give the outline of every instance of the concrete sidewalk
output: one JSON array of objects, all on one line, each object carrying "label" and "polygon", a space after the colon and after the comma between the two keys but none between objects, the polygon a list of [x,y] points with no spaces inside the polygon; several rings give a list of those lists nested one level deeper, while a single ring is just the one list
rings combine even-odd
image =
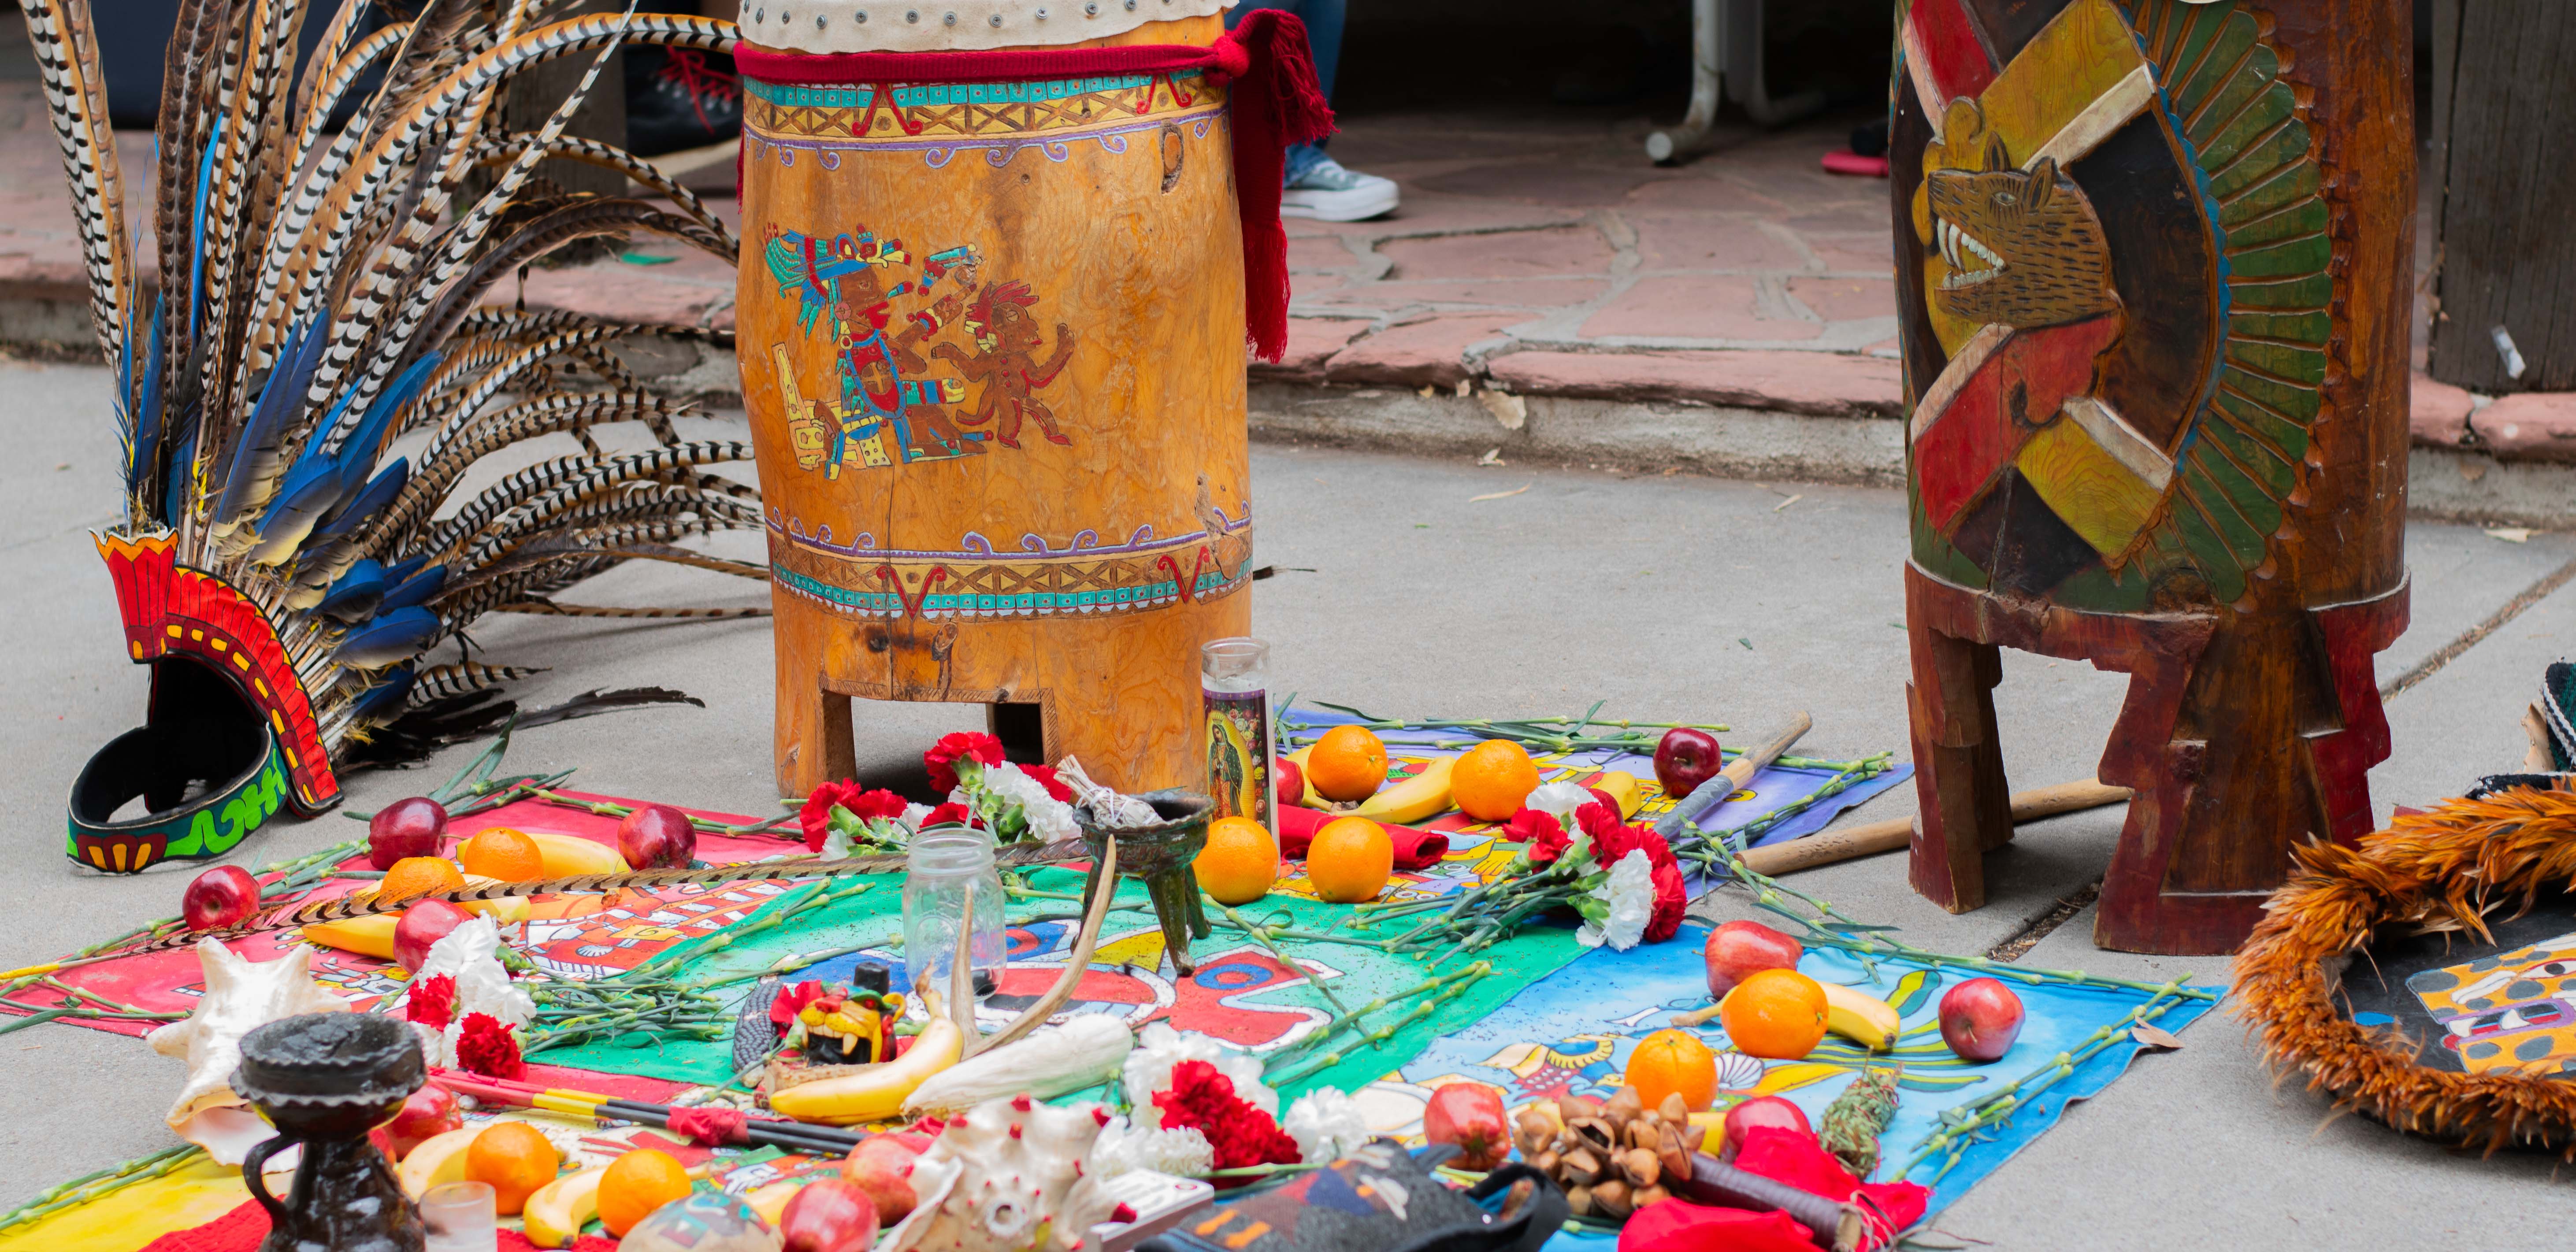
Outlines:
[{"label": "concrete sidewalk", "polygon": [[[1399,716],[1553,714],[1603,702],[1613,717],[1727,721],[1747,738],[1805,708],[1817,724],[1804,747],[1827,757],[1906,747],[1899,568],[1906,542],[1900,492],[1443,461],[1277,446],[1255,449],[1261,560],[1283,569],[1250,593],[1282,687]],[[2261,1072],[2238,1025],[2222,1014],[2187,1031],[2181,1053],[2148,1056],[1936,1221],[1939,1231],[2002,1249],[2543,1245],[2567,1210],[2544,1159],[2463,1157],[2352,1118]],[[0,467],[0,636],[12,645],[0,659],[0,791],[14,836],[0,852],[0,966],[41,960],[173,911],[191,865],[126,880],[78,871],[60,856],[62,797],[87,754],[141,718],[146,673],[121,659],[115,609],[86,532],[111,520],[113,452],[101,369],[0,364],[0,420],[21,442]],[[510,759],[520,769],[580,767],[577,786],[751,813],[772,812],[768,626],[760,620],[653,626],[496,616],[475,633],[492,660],[554,667],[521,692],[540,703],[601,686],[659,683],[691,691],[708,707],[646,710],[526,733]],[[0,1041],[0,1171],[19,1193],[165,1145],[161,1117],[180,1070],[133,1041],[54,1023]],[[2496,628],[2391,701],[2399,755],[2372,775],[2376,806],[2428,803],[2523,755],[2516,716],[2576,626],[2576,590],[2559,589]],[[1908,891],[1900,856],[1802,874],[1796,884],[1941,951],[1984,952],[2101,875],[2120,817],[2110,809],[2035,826],[1989,863],[1990,906],[1953,918]],[[2575,559],[2576,537],[2548,533],[2510,544],[2464,526],[2419,522],[2409,532],[2415,627],[2379,664],[2382,681],[2415,669]],[[2117,677],[2009,652],[1999,710],[2012,777],[2027,786],[2089,776],[2123,688]],[[981,725],[972,706],[869,705],[861,708],[857,743],[865,770],[902,770],[934,734]],[[2226,961],[2135,957],[2092,949],[2089,910],[2048,935],[2023,960],[2034,966],[2223,981]],[[687,570],[622,570],[583,589],[586,602],[762,602],[759,592]],[[359,827],[337,815],[263,830],[232,858],[253,867],[351,837]],[[456,748],[420,772],[353,776],[347,804],[360,812],[435,784],[470,750]],[[1859,820],[1905,816],[1914,798],[1906,787],[1868,805]],[[1742,897],[1722,890],[1700,906],[1715,918],[1747,913]]]}]

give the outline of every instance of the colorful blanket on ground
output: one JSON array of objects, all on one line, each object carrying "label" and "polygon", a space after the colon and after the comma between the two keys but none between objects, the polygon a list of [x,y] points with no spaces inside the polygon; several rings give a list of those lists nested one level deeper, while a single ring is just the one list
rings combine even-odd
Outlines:
[{"label": "colorful blanket on ground", "polygon": [[[1516,1104],[1558,1091],[1615,1088],[1628,1044],[1678,1009],[1705,1004],[1697,931],[1624,954],[1577,946],[1571,925],[1540,921],[1484,955],[1493,971],[1422,1017],[1403,1016],[1404,1003],[1373,1013],[1372,1022],[1401,1027],[1369,1047],[1344,1040],[1306,1054],[1286,1094],[1325,1084],[1356,1092],[1379,1130],[1417,1133],[1423,1099],[1442,1081],[1466,1076],[1506,1087]],[[1115,1013],[1137,1026],[1158,1018],[1260,1054],[1293,1048],[1344,1010],[1396,995],[1427,977],[1419,960],[1385,951],[1379,936],[1353,926],[1348,907],[1315,902],[1295,864],[1270,897],[1234,911],[1228,920],[1265,928],[1266,936],[1223,925],[1193,947],[1198,969],[1186,978],[1163,971],[1161,937],[1137,887],[1124,891],[1069,1011]],[[526,927],[531,955],[560,978],[603,978],[669,957],[683,962],[679,977],[735,1000],[758,974],[788,964],[800,978],[842,979],[860,958],[900,959],[900,882],[892,878],[768,929],[741,925],[773,915],[806,884],[761,881],[540,902]],[[1941,973],[1882,962],[1880,991],[1907,1007],[1907,1100],[1887,1150],[1898,1157],[1938,1112],[2036,1069],[2071,1040],[2132,1009],[2143,996],[2053,987],[2025,995],[2034,1019],[2013,1059],[1967,1074],[1926,1031]],[[1,1233],[0,1249],[120,1249],[218,1215],[245,1195],[236,1176],[202,1163]],[[657,1100],[730,1076],[730,1040],[640,1038],[546,1050],[535,1057],[561,1085]],[[992,1026],[1035,999],[1057,976],[1072,943],[1079,869],[1042,868],[1027,876],[1035,895],[1013,905],[1012,964],[983,1012]],[[1758,844],[1806,834],[1908,775],[1901,765],[1818,801],[1831,770],[1768,768],[1714,818],[1716,829],[1758,828]],[[2084,1063],[1966,1151],[1939,1179],[1936,1210],[2044,1129],[2064,1103],[2113,1079],[2134,1047],[2125,1044]],[[193,954],[184,949],[65,970],[64,982],[145,1009],[186,1010],[200,989]],[[1451,836],[1443,862],[1403,880],[1389,899],[1442,895],[1493,879],[1519,849],[1454,813],[1425,824]],[[1762,1065],[1728,1052],[1729,1088],[1780,1092],[1820,1113],[1859,1055],[1831,1042],[1810,1062]],[[614,820],[581,809],[526,800],[457,822],[455,836],[505,825],[614,842]],[[363,1009],[404,988],[398,967],[327,948],[314,953],[317,975]],[[1645,779],[1642,822],[1667,809],[1643,756],[1599,750],[1537,756],[1546,777],[1586,782],[1616,768]],[[1396,775],[1473,744],[1471,736],[1387,734]],[[733,864],[796,849],[785,839],[701,836],[700,859]],[[629,1127],[589,1135],[593,1151],[666,1145],[660,1132]],[[235,942],[253,959],[272,959],[298,940],[288,931]],[[137,1035],[151,1024],[109,1020],[80,1024]],[[2203,1010],[2191,1002],[2162,1017],[2169,1029]],[[796,1168],[792,1161],[733,1178],[745,1183]],[[365,880],[333,880],[315,894],[345,893]],[[814,964],[799,954],[861,949]],[[1296,714],[1318,728],[1340,716]],[[1930,1184],[1937,1160],[1912,1175]]]}]

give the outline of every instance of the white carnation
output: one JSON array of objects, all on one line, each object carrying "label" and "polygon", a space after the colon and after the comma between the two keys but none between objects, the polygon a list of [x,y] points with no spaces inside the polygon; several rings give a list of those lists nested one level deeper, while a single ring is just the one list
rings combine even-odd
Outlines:
[{"label": "white carnation", "polygon": [[1150,1171],[1184,1177],[1206,1174],[1214,1168],[1213,1147],[1197,1128],[1142,1128],[1131,1125],[1125,1117],[1116,1117],[1104,1125],[1092,1148],[1090,1171],[1105,1178],[1132,1171]]},{"label": "white carnation", "polygon": [[1080,833],[1073,820],[1070,806],[1053,798],[1041,783],[1011,762],[983,767],[978,785],[985,791],[1020,808],[1031,832],[1050,842],[1074,838]]},{"label": "white carnation", "polygon": [[500,943],[497,924],[487,915],[473,917],[435,942],[411,982],[416,986],[422,979],[442,975],[453,978],[457,994],[453,1021],[461,1022],[468,1013],[482,1012],[508,1025],[525,1026],[533,1019],[536,1008],[531,998],[512,983],[497,955]]},{"label": "white carnation", "polygon": [[1562,819],[1572,816],[1582,805],[1597,802],[1598,798],[1586,787],[1567,781],[1557,781],[1544,784],[1532,792],[1524,801],[1524,807],[1543,811]]},{"label": "white carnation", "polygon": [[1589,947],[1606,943],[1616,950],[1626,950],[1639,944],[1651,919],[1655,899],[1651,863],[1644,849],[1632,849],[1611,868],[1605,882],[1590,894],[1606,906],[1607,916],[1602,922],[1586,921],[1576,935],[1578,942]]},{"label": "white carnation", "polygon": [[1296,1099],[1282,1120],[1282,1128],[1297,1142],[1303,1163],[1312,1164],[1327,1162],[1346,1156],[1368,1141],[1371,1136],[1364,1113],[1353,1098],[1337,1088],[1319,1087]]},{"label": "white carnation", "polygon": [[1122,1080],[1138,1125],[1148,1128],[1160,1128],[1162,1114],[1152,1101],[1153,1094],[1170,1088],[1174,1068],[1185,1060],[1207,1061],[1232,1083],[1236,1096],[1275,1117],[1279,1109],[1279,1095],[1262,1081],[1262,1062],[1248,1054],[1228,1049],[1205,1035],[1181,1033],[1164,1020],[1146,1025],[1123,1065]]}]

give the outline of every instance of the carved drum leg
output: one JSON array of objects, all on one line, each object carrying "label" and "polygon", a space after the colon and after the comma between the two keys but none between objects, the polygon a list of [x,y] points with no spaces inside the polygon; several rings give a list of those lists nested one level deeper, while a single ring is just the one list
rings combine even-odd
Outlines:
[{"label": "carved drum leg", "polygon": [[1052,81],[906,83],[810,55],[794,81],[764,81],[759,68],[795,54],[871,52],[984,54],[1110,44],[1207,45],[1221,33],[1215,0],[1155,5],[1169,21],[1105,5],[1086,22],[1081,4],[958,3],[946,22],[906,25],[899,5],[854,22],[852,8],[746,7],[744,215],[737,340],[768,512],[777,618],[777,772],[781,791],[800,795],[852,768],[851,698],[1038,705],[1047,756],[1078,753],[1103,781],[1136,792],[1197,781],[1197,652],[1203,641],[1247,632],[1251,565],[1244,384],[1244,268],[1232,173],[1227,92],[1198,71],[1068,76]]},{"label": "carved drum leg", "polygon": [[2103,886],[2096,942],[2141,951],[2224,953],[2242,941],[2301,838],[2356,838],[2372,821],[2364,773],[2389,750],[2370,662],[2405,626],[2402,515],[2413,183],[2403,0],[2037,0],[1913,0],[1902,8],[1890,160],[1909,413],[1911,708],[1923,822],[1912,856],[1916,889],[1957,912],[1983,904],[1981,855],[2010,837],[1992,707],[1997,645],[2083,660],[2132,677],[2099,777],[2138,792]]}]

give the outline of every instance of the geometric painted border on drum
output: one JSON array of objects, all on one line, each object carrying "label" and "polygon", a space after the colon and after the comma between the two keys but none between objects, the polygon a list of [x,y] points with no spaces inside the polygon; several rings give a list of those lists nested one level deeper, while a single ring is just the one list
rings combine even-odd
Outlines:
[{"label": "geometric painted border on drum", "polygon": [[942,169],[961,151],[982,150],[989,167],[1005,167],[1023,150],[1036,149],[1051,162],[1062,163],[1070,159],[1072,142],[1096,139],[1103,150],[1114,155],[1128,151],[1128,135],[1187,125],[1190,138],[1205,140],[1214,121],[1228,111],[1222,104],[1205,110],[1163,118],[1126,122],[1084,130],[1053,131],[1037,137],[1006,135],[980,140],[966,137],[908,140],[840,140],[772,138],[746,131],[746,156],[755,162],[774,152],[781,166],[793,168],[797,151],[817,153],[819,166],[828,171],[838,171],[844,155],[919,151],[929,169]]},{"label": "geometric painted border on drum", "polygon": [[923,594],[911,605],[899,593],[857,591],[825,583],[784,567],[772,570],[775,581],[787,590],[837,611],[890,618],[911,615],[929,619],[952,617],[997,619],[1100,615],[1142,611],[1186,602],[1216,600],[1239,590],[1249,581],[1248,569],[1229,579],[1221,570],[1200,573],[1189,595],[1182,596],[1178,582],[1166,580],[1136,586],[1108,587],[1071,592]]},{"label": "geometric painted border on drum", "polygon": [[828,527],[809,533],[800,521],[773,511],[769,517],[773,578],[779,585],[837,611],[875,616],[1026,618],[1131,612],[1229,595],[1248,584],[1251,565],[1250,517],[1228,518],[1210,505],[1213,527],[1158,539],[1150,526],[1139,527],[1125,544],[1101,545],[1096,531],[1085,529],[1060,548],[1033,534],[1022,536],[1022,552],[996,551],[984,536],[970,532],[957,551],[880,549],[866,533],[850,544],[833,543]]},{"label": "geometric painted border on drum", "polygon": [[1205,138],[1214,119],[1226,110],[1227,94],[1189,72],[1178,75],[1130,75],[1032,82],[904,85],[886,87],[882,105],[877,85],[836,87],[781,85],[746,79],[745,135],[755,160],[775,149],[782,166],[793,166],[797,150],[816,152],[824,169],[837,169],[843,154],[852,151],[921,151],[932,168],[944,167],[960,150],[985,149],[988,165],[1004,167],[1025,147],[1036,147],[1053,162],[1068,160],[1072,141],[1092,139],[1113,155],[1126,152],[1128,135],[1189,122],[1193,138]]}]

